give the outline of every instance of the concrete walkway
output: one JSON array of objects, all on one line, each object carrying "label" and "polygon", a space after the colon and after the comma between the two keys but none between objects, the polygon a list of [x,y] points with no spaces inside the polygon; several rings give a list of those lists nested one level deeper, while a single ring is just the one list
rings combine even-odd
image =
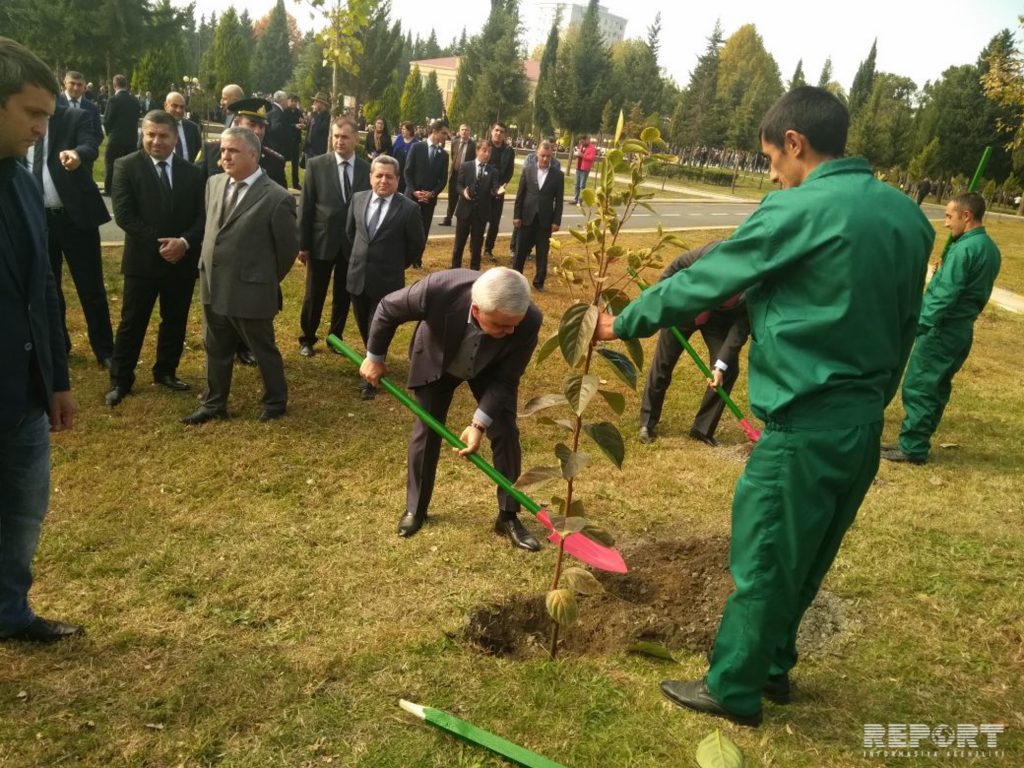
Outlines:
[{"label": "concrete walkway", "polygon": [[994,304],[1002,309],[1019,314],[1024,313],[1024,296],[1015,293],[1005,289],[994,287],[990,299],[990,303]]}]

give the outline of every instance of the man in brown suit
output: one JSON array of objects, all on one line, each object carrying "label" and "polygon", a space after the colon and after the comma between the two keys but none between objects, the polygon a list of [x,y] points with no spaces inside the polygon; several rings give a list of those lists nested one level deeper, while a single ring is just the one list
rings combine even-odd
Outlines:
[{"label": "man in brown suit", "polygon": [[280,418],[286,411],[287,391],[282,359],[274,338],[273,318],[281,307],[280,282],[291,268],[298,250],[295,200],[289,192],[270,180],[259,165],[261,150],[260,141],[250,129],[233,127],[221,133],[221,164],[225,172],[211,177],[206,188],[206,225],[199,268],[204,320],[204,342],[207,358],[207,391],[198,410],[180,420],[187,425],[196,425],[227,416],[227,402],[232,376],[232,362],[238,342],[242,340],[255,355],[265,388],[260,422]]}]

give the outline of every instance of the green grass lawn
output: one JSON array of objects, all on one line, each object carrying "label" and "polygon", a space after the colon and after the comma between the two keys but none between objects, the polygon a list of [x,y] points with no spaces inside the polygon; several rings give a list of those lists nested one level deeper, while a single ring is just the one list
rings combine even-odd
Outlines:
[{"label": "green grass lawn", "polygon": [[[396,703],[402,697],[448,710],[573,768],[648,768],[691,765],[696,743],[718,726],[739,744],[752,767],[959,766],[957,759],[869,760],[860,754],[864,723],[1002,723],[1004,754],[985,765],[1024,765],[1024,621],[1019,604],[1024,582],[1024,513],[1020,431],[1024,418],[1017,361],[1024,317],[989,308],[977,325],[974,351],[959,377],[937,439],[946,445],[926,467],[883,466],[826,582],[857,618],[834,653],[805,660],[795,669],[796,700],[786,708],[768,705],[763,728],[749,731],[672,707],[658,693],[660,679],[698,676],[706,666],[701,655],[684,655],[677,665],[623,654],[514,662],[481,654],[459,638],[468,613],[482,603],[545,590],[555,556],[551,548],[533,556],[513,550],[491,533],[493,489],[470,465],[443,457],[428,527],[410,541],[394,535],[404,500],[405,452],[412,419],[389,397],[360,401],[354,367],[332,353],[301,359],[296,341],[304,271],[297,265],[284,282],[285,309],[276,324],[291,392],[287,418],[258,424],[260,386],[254,369],[236,368],[228,421],[187,429],[176,420],[193,410],[204,378],[198,305],[194,305],[180,375],[194,386],[190,393],[171,393],[146,383],[154,352],[153,333],[144,347],[136,393],[113,411],[102,404],[107,378],[90,358],[80,308],[69,289],[73,387],[80,408],[75,430],[54,438],[52,504],[37,556],[33,602],[40,614],[86,623],[87,638],[44,648],[0,643],[0,766],[350,766],[364,768],[479,768],[504,764],[403,715]],[[725,446],[717,452],[684,438],[704,388],[698,373],[683,360],[670,390],[659,442],[647,447],[636,442],[638,394],[629,394],[620,426],[628,442],[623,472],[596,458],[577,486],[592,519],[625,537],[687,538],[728,533],[730,497],[743,464],[734,457],[745,437],[727,414],[718,433]],[[523,420],[524,467],[549,463],[555,428]],[[564,372],[553,358],[529,369],[521,390],[522,400],[557,389]],[[568,290],[553,280],[538,302],[547,313],[543,337],[553,333]],[[117,252],[106,253],[106,275],[115,322],[121,305]],[[391,349],[394,378],[403,381],[409,328],[403,328]],[[459,426],[473,413],[472,397],[461,391],[449,422]],[[449,259],[447,242],[428,247],[427,269],[442,269]],[[886,438],[894,437],[902,411],[896,402],[889,408]],[[683,235],[693,247],[722,234],[702,230]],[[1003,248],[1014,275],[1020,275],[1020,249]],[[746,408],[746,377],[742,375],[734,396]],[[359,345],[352,322],[345,339]]]}]

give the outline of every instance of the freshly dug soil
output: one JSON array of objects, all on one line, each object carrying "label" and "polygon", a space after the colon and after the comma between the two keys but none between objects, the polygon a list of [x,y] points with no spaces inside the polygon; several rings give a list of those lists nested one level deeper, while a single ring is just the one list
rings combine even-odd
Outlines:
[{"label": "freshly dug soil", "polygon": [[[734,588],[728,568],[728,539],[722,536],[695,539],[659,541],[641,540],[620,543],[619,548],[630,569],[625,575],[594,571],[605,590],[602,594],[579,597],[580,613],[578,622],[560,635],[559,652],[577,655],[617,654],[640,640],[656,643],[674,652],[704,653],[712,646],[726,598]],[[468,617],[464,637],[486,653],[521,659],[546,652],[551,626],[544,604],[544,594],[511,596],[501,604],[481,606]],[[799,638],[801,654],[823,652],[845,628],[843,601],[823,590],[805,616]]]}]

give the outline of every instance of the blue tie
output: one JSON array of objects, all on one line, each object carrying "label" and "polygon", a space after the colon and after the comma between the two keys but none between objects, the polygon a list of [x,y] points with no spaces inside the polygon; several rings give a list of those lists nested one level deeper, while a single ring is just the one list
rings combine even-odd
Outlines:
[{"label": "blue tie", "polygon": [[384,199],[378,196],[374,198],[374,202],[377,206],[369,225],[368,230],[369,237],[371,240],[374,236],[380,223]]}]

